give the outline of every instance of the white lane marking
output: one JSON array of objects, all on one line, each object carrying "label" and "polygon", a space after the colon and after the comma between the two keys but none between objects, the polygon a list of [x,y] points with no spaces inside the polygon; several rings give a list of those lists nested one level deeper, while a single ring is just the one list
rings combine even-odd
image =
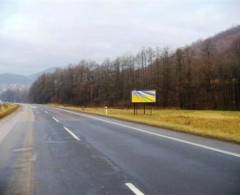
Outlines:
[{"label": "white lane marking", "polygon": [[51,118],[56,121],[58,124],[59,122],[59,120],[54,117]]},{"label": "white lane marking", "polygon": [[79,113],[74,112],[62,109],[56,108],[57,109],[67,112],[77,115],[82,116],[86,118],[89,118],[101,121],[107,123],[112,124],[130,129],[140,132],[156,136],[160,137],[174,141],[190,145],[195,146],[200,148],[204,148],[204,149],[216,152],[240,158],[240,154],[216,148],[208,146],[205,145],[192,142],[178,138],[173,137],[157,133],[146,130],[139,128],[133,127],[128,125],[120,124],[120,123],[107,120],[99,118],[85,114]]},{"label": "white lane marking", "polygon": [[80,141],[80,139],[70,130],[66,127],[63,128],[72,136],[72,137],[78,141]]},{"label": "white lane marking", "polygon": [[48,111],[43,111],[47,114],[48,114]]},{"label": "white lane marking", "polygon": [[135,186],[131,183],[125,183],[125,184],[134,194],[139,195],[144,195],[144,193],[142,192]]}]

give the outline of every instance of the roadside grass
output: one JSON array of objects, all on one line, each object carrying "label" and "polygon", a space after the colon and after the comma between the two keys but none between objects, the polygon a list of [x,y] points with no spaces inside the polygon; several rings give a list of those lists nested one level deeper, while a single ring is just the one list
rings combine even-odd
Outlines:
[{"label": "roadside grass", "polygon": [[[217,139],[234,142],[240,144],[240,111],[220,111],[198,110],[189,110],[167,109],[154,109],[151,116],[149,112],[144,116],[142,110],[138,110],[138,114],[133,116],[133,110],[129,109],[124,109],[108,108],[108,117],[111,117],[145,124],[164,128],[172,130],[184,132]],[[104,108],[86,108],[73,106],[53,105],[55,106],[74,111],[81,112],[96,114],[106,116]]]},{"label": "roadside grass", "polygon": [[18,109],[19,106],[15,104],[1,104],[0,107],[0,119],[8,115]]}]

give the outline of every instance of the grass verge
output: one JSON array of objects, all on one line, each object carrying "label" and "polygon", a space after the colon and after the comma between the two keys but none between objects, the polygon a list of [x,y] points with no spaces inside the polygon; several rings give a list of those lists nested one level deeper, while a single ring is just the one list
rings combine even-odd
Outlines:
[{"label": "grass verge", "polygon": [[[142,111],[138,110],[138,115],[133,115],[133,111],[129,109],[121,109],[109,108],[107,117],[110,117],[124,120],[131,121],[154,126],[187,133],[228,141],[233,142],[240,144],[240,111],[217,111],[195,110],[187,110],[167,109],[163,109],[153,110],[152,114],[143,115]],[[89,113],[106,116],[104,108],[86,108],[73,106],[53,105],[55,106],[74,111],[81,112]]]},{"label": "grass verge", "polygon": [[15,104],[3,104],[1,105],[0,106],[0,119],[8,115],[18,109],[19,106]]}]

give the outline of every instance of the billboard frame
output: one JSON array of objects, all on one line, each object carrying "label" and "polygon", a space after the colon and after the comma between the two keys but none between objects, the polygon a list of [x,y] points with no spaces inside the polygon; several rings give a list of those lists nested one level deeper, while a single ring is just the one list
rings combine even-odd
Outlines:
[{"label": "billboard frame", "polygon": [[[141,90],[133,89],[135,90],[131,90],[130,94],[131,98],[131,104],[133,105],[134,115],[137,115],[137,105],[141,104],[139,105],[143,104],[144,116],[146,113],[146,104],[149,105],[150,105],[150,115],[152,115],[152,110],[153,104],[154,106],[157,102],[157,90],[155,89],[139,89]],[[155,91],[155,101],[153,102],[133,102],[132,99],[132,92],[135,91]]]}]

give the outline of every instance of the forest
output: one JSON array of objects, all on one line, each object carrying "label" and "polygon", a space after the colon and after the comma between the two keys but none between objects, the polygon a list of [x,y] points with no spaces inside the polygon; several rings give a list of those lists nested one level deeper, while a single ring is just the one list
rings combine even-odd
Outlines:
[{"label": "forest", "polygon": [[144,48],[135,55],[126,55],[118,57],[112,60],[108,59],[101,63],[83,60],[77,64],[70,65],[66,68],[57,70],[53,73],[49,74],[44,74],[35,81],[30,90],[30,96],[32,101],[36,103],[55,103],[85,106],[104,106],[127,107],[131,106],[130,98],[131,90],[136,89],[155,89],[157,92],[157,100],[156,107],[166,108],[199,109],[240,110],[240,38],[236,39],[232,43],[227,49],[221,50],[213,44],[213,40],[210,38],[201,43],[201,47],[189,46],[172,51],[167,48]]}]

